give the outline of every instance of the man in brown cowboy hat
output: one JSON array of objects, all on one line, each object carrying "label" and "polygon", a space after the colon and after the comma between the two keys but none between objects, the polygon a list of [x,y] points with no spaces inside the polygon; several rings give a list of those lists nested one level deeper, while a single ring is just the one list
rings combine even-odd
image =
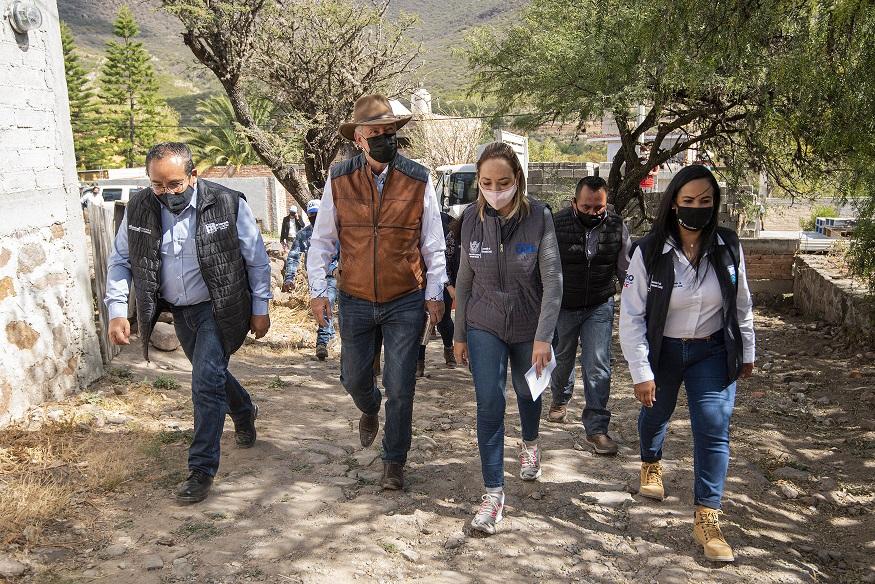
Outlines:
[{"label": "man in brown cowboy hat", "polygon": [[397,153],[396,131],[410,121],[410,116],[395,116],[386,97],[369,94],[356,101],[352,122],[340,125],[340,134],[360,147],[361,155],[333,165],[325,188],[308,255],[307,266],[312,299],[311,308],[319,325],[327,325],[331,308],[327,297],[326,270],[339,248],[341,272],[338,276],[339,325],[342,345],[341,382],[362,413],[358,429],[362,446],[369,447],[378,435],[381,394],[376,385],[373,369],[377,333],[381,331],[385,348],[385,364],[382,377],[386,395],[386,408],[383,447],[384,470],[381,484],[384,489],[401,489],[404,484],[403,471],[412,436],[412,414],[417,356],[427,311],[431,322],[438,323],[444,313],[443,294],[446,277],[443,232],[438,205],[428,169]]}]

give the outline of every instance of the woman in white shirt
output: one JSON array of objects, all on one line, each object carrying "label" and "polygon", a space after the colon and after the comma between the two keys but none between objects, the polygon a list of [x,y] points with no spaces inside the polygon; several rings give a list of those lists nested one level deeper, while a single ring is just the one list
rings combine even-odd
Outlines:
[{"label": "woman in white shirt", "polygon": [[693,165],[681,169],[666,189],[653,228],[647,236],[635,244],[622,295],[620,318],[620,342],[632,376],[636,398],[642,403],[638,424],[642,464],[640,495],[660,500],[664,498],[661,461],[663,445],[682,382],[687,395],[694,443],[694,538],[703,546],[706,558],[716,561],[734,561],[733,551],[722,535],[718,520],[729,459],[729,430],[737,379],[751,377],[754,365],[754,338],[752,304],[746,276],[743,254],[735,232],[718,226],[720,188],[712,173],[705,166]]}]

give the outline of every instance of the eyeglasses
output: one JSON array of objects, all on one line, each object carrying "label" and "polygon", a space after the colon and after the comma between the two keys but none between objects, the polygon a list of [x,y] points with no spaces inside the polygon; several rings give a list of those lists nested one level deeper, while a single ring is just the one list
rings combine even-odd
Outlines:
[{"label": "eyeglasses", "polygon": [[155,183],[151,183],[150,187],[156,195],[169,194],[179,194],[187,188],[185,179],[180,181],[174,181],[166,185]]}]

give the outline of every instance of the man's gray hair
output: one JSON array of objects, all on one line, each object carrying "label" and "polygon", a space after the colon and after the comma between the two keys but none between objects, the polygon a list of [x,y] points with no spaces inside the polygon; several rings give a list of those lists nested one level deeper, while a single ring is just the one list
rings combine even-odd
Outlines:
[{"label": "man's gray hair", "polygon": [[160,160],[169,157],[177,156],[181,158],[185,161],[185,173],[190,176],[194,169],[192,153],[187,144],[179,142],[165,142],[154,145],[147,154],[145,162],[147,175],[148,175],[150,163],[154,160]]}]

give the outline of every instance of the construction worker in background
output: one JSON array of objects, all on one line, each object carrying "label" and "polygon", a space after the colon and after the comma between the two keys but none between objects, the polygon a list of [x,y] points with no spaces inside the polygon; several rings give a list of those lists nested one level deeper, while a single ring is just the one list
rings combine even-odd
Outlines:
[{"label": "construction worker in background", "polygon": [[[294,282],[301,263],[302,256],[305,256],[310,247],[311,238],[320,206],[320,200],[314,199],[307,203],[306,212],[310,223],[298,231],[291,244],[288,253],[285,266],[285,276],[284,283],[282,288],[283,292],[291,292],[294,288]],[[316,356],[320,361],[324,361],[328,355],[327,345],[334,337],[333,317],[328,317],[326,325],[319,325],[317,331]],[[336,283],[335,272],[337,268],[337,259],[336,255],[328,267],[326,277],[327,293],[333,316],[336,297]]]}]

